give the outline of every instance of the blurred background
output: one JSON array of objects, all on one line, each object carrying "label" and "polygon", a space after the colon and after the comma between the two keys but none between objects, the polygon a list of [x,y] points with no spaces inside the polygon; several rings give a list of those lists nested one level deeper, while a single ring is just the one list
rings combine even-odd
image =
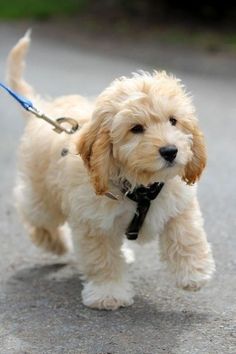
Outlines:
[{"label": "blurred background", "polygon": [[[86,0],[14,0],[10,1],[0,0],[0,23],[11,23],[11,28],[16,26],[23,31],[28,27],[32,27],[36,36],[56,40],[86,49],[94,48],[98,53],[133,59],[159,69],[180,70],[195,72],[199,74],[224,74],[232,75],[231,66],[235,64],[236,50],[236,2],[218,0],[194,1],[152,0],[102,0],[98,1]],[[222,61],[222,57],[227,58],[230,68]]]},{"label": "blurred background", "polygon": [[6,20],[33,19],[39,21],[49,21],[59,17],[78,24],[78,28],[91,32],[113,34],[127,36],[131,36],[140,35],[154,38],[159,41],[177,44],[185,44],[200,47],[212,51],[229,50],[236,51],[236,2],[217,0],[182,1],[166,0],[102,0],[98,1],[86,0],[11,0],[13,1],[0,0],[0,20]]}]

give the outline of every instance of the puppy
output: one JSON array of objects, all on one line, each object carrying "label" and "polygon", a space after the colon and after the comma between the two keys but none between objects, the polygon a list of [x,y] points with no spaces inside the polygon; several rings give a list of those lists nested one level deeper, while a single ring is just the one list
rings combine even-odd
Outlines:
[{"label": "puppy", "polygon": [[[62,231],[63,224],[68,223],[72,233],[74,246],[81,268],[83,283],[82,299],[84,304],[92,308],[113,310],[133,304],[133,291],[127,275],[127,267],[121,248],[128,230],[133,221],[138,243],[143,243],[159,238],[161,258],[166,261],[178,287],[188,290],[199,290],[212,276],[214,269],[214,263],[203,225],[203,221],[196,195],[196,184],[206,164],[206,152],[203,135],[199,129],[194,107],[180,80],[164,72],[138,73],[129,78],[123,77],[116,80],[92,102],[80,96],[68,96],[49,101],[42,100],[22,78],[25,55],[30,42],[29,35],[25,35],[10,52],[8,63],[8,82],[13,89],[33,100],[35,106],[53,117],[68,116],[77,120],[81,128],[74,135],[56,134],[49,125],[27,113],[25,131],[19,147],[19,172],[15,194],[19,211],[34,243],[46,250],[60,255],[68,251],[68,241]],[[137,202],[135,193],[141,189],[145,192],[157,184],[159,195],[147,201],[146,196]],[[66,156],[62,156],[61,152],[65,148],[71,152]],[[148,204],[147,210],[143,211],[143,204]]]}]

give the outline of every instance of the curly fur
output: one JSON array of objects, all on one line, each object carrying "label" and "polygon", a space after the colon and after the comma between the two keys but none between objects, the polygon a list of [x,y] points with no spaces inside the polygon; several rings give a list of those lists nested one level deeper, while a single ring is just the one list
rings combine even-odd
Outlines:
[{"label": "curly fur", "polygon": [[[82,296],[84,304],[93,308],[114,309],[132,304],[133,291],[127,276],[127,266],[121,250],[125,231],[135,212],[136,204],[125,197],[117,201],[109,199],[104,195],[108,190],[120,195],[119,182],[127,178],[133,187],[140,184],[147,185],[156,181],[165,182],[165,186],[157,199],[153,201],[142,228],[138,239],[140,243],[159,237],[161,254],[175,277],[177,286],[189,290],[199,289],[211,277],[214,270],[214,262],[203,226],[203,222],[196,195],[196,182],[200,177],[206,163],[206,150],[203,136],[200,130],[191,99],[178,79],[163,72],[146,73],[142,72],[135,74],[130,78],[123,77],[114,81],[93,103],[80,96],[68,96],[59,98],[53,101],[44,101],[34,94],[33,89],[22,79],[22,72],[24,57],[30,41],[28,35],[22,38],[9,55],[8,75],[11,86],[24,95],[34,99],[35,105],[53,116],[72,116],[83,128],[72,136],[55,134],[47,124],[28,115],[25,130],[19,149],[19,167],[18,180],[15,193],[19,211],[35,243],[50,251],[61,254],[69,248],[60,226],[68,222],[73,236],[75,251],[78,255],[84,282]],[[159,152],[160,147],[172,144],[179,149],[173,164],[168,164]],[[140,123],[145,128],[143,133],[135,134],[131,131],[132,127]],[[65,157],[60,156],[64,147],[70,148],[71,154]],[[169,117],[175,117],[177,124],[172,126]]]}]

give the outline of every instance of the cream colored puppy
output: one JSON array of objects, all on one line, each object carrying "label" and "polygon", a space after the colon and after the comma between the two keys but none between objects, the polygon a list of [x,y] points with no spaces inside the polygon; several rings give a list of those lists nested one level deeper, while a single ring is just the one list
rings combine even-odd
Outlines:
[{"label": "cream colored puppy", "polygon": [[[8,76],[11,87],[29,98],[33,99],[34,105],[53,117],[68,116],[76,119],[83,128],[73,135],[56,134],[48,124],[27,114],[25,131],[19,149],[19,169],[17,186],[15,191],[18,207],[33,241],[46,250],[61,254],[67,251],[68,245],[60,227],[67,221],[70,227],[84,282],[82,294],[83,303],[87,306],[100,309],[115,309],[133,304],[133,291],[127,275],[127,267],[121,249],[127,229],[134,217],[141,217],[137,213],[137,203],[129,198],[127,193],[135,191],[138,186],[152,186],[156,181],[165,183],[157,197],[152,201],[143,223],[139,229],[138,242],[144,242],[159,238],[162,258],[166,261],[175,278],[177,286],[189,290],[199,289],[210,279],[214,270],[214,263],[203,225],[203,221],[197,200],[195,183],[199,178],[205,166],[206,154],[203,136],[199,129],[194,107],[181,82],[174,77],[163,72],[145,73],[136,74],[129,78],[123,77],[114,81],[95,101],[91,102],[80,96],[65,96],[49,102],[40,99],[22,77],[24,57],[30,41],[29,36],[25,35],[12,50],[9,56]],[[107,191],[119,196],[118,200],[109,199],[106,195]],[[64,148],[68,148],[71,153],[63,157],[61,153]]]}]

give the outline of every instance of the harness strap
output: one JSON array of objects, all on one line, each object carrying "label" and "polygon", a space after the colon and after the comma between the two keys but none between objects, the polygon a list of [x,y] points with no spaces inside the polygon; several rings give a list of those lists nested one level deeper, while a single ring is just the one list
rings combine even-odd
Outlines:
[{"label": "harness strap", "polygon": [[136,202],[137,204],[136,210],[135,214],[128,227],[125,234],[129,240],[136,240],[139,232],[143,224],[151,204],[151,201],[155,199],[159,194],[164,186],[164,182],[156,182],[147,187],[142,186],[135,188],[132,192],[128,192],[123,189],[123,191],[129,199]]}]

